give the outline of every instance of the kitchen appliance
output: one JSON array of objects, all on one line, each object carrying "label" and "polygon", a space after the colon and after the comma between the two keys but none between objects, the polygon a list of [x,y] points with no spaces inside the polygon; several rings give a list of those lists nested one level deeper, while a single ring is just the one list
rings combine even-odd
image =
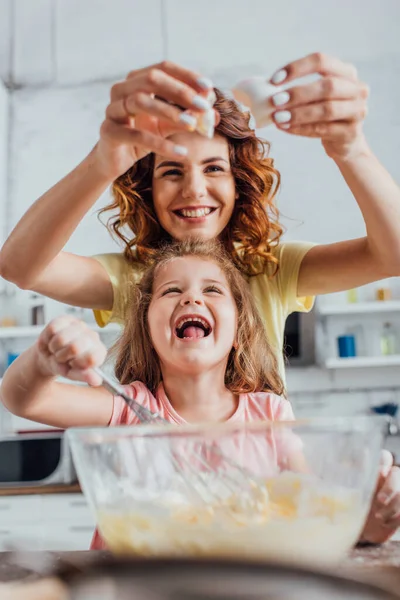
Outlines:
[{"label": "kitchen appliance", "polygon": [[77,478],[68,443],[67,437],[63,431],[45,432],[21,434],[17,434],[0,437],[0,487],[15,487],[44,486],[54,484],[69,484],[75,482]]},{"label": "kitchen appliance", "polygon": [[315,364],[316,360],[315,341],[315,311],[307,313],[295,312],[290,314],[287,318],[284,331],[284,354],[288,367],[306,366]]},{"label": "kitchen appliance", "polygon": [[[360,416],[346,419],[334,418],[288,422],[266,421],[248,423],[232,422],[201,425],[164,426],[159,424],[110,428],[69,429],[68,435],[81,487],[94,514],[101,534],[109,549],[116,553],[150,556],[240,557],[301,563],[330,564],[339,561],[358,539],[368,512],[378,472],[385,418]],[[204,483],[201,495],[194,494],[182,472],[186,467],[186,460],[196,467]],[[224,480],[235,479],[237,464],[249,476],[241,478],[241,490],[236,494],[221,484],[221,468]],[[204,490],[208,490],[210,502],[202,502]],[[218,456],[229,457],[235,468],[224,460],[220,461]],[[177,468],[176,459],[185,456],[185,462]]]}]

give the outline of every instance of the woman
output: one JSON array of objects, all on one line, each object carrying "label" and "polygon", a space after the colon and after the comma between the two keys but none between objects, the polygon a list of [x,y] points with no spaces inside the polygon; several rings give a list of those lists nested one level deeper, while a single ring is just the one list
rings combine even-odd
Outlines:
[{"label": "woman", "polygon": [[[189,117],[211,108],[205,100],[212,83],[176,65],[166,63],[132,72],[125,81],[114,85],[97,145],[80,165],[36,202],[21,220],[6,242],[0,254],[0,274],[24,289],[32,289],[62,302],[113,313],[111,319],[124,320],[125,290],[130,280],[140,278],[140,268],[158,240],[151,234],[157,229],[159,238],[169,237],[182,239],[187,235],[221,238],[237,264],[246,271],[273,346],[282,349],[285,318],[294,310],[309,310],[314,295],[344,290],[400,274],[400,190],[369,148],[362,131],[362,123],[366,113],[367,86],[358,81],[354,67],[318,53],[286,65],[272,77],[271,83],[288,83],[312,73],[319,73],[322,77],[314,83],[291,87],[288,98],[279,93],[271,98],[276,126],[288,134],[319,138],[327,155],[335,161],[358,203],[366,224],[367,237],[327,245],[279,244],[280,229],[273,203],[278,174],[271,162],[254,149],[258,141],[237,107],[233,118],[240,122],[238,137],[243,136],[250,149],[251,160],[246,161],[247,151],[243,151],[237,166],[236,138],[222,133],[209,140],[192,132],[195,124]],[[121,224],[128,223],[132,233],[126,240],[125,258],[120,255],[96,258],[80,257],[61,251],[82,218],[109,184],[115,181],[114,190]],[[97,312],[99,322],[105,324],[111,315]],[[191,210],[206,209],[207,214],[191,217]],[[146,181],[134,178],[144,170],[149,177]],[[243,255],[236,252],[235,242],[245,247]],[[130,250],[139,238],[141,242],[135,255]],[[220,117],[216,132],[227,124]],[[257,271],[258,259],[262,259],[262,268]],[[247,219],[240,219],[247,206]]]}]

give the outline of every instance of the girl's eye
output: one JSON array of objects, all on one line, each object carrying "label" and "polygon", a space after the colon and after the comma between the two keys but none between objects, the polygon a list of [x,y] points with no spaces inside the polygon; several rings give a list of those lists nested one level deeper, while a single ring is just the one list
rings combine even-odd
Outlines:
[{"label": "girl's eye", "polygon": [[206,293],[216,293],[222,295],[222,290],[215,286],[209,286],[203,291]]},{"label": "girl's eye", "polygon": [[172,287],[167,289],[162,292],[161,296],[164,296],[171,293],[181,293],[181,290],[179,288],[175,287]]}]

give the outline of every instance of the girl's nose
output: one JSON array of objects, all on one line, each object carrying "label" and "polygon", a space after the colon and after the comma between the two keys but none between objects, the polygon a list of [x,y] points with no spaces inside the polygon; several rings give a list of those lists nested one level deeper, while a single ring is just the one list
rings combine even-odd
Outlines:
[{"label": "girl's nose", "polygon": [[182,306],[189,305],[202,305],[203,303],[201,296],[193,293],[188,293],[183,296],[181,300],[181,304]]}]

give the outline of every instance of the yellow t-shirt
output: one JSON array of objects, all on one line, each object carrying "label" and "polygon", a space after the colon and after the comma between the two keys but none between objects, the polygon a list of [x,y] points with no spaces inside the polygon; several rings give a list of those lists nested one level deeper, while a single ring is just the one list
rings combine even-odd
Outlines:
[{"label": "yellow t-shirt", "polygon": [[[279,244],[273,251],[279,262],[279,269],[277,274],[271,278],[264,274],[248,277],[249,285],[266,328],[269,342],[276,351],[281,376],[285,380],[284,358],[283,353],[284,329],[287,316],[293,312],[309,312],[313,306],[314,297],[297,297],[297,286],[299,269],[304,256],[315,244],[304,242],[288,242]],[[111,311],[95,310],[94,315],[99,326],[104,327],[110,322],[124,323],[129,294],[129,289],[132,284],[139,282],[143,272],[143,267],[140,263],[136,265],[128,262],[122,253],[112,253],[94,256],[108,272],[113,287],[114,295],[113,307]]]}]

